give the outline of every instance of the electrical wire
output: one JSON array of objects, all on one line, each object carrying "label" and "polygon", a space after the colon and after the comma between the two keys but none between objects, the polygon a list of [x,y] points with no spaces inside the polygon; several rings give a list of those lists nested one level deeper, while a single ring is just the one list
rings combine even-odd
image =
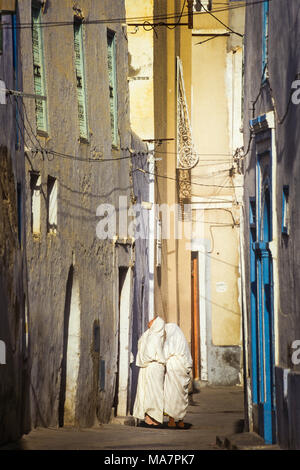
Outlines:
[{"label": "electrical wire", "polygon": [[[22,116],[21,110],[18,103],[18,97],[14,96],[18,109],[26,134],[27,134],[32,146],[31,152],[35,153],[41,152],[42,154],[47,156],[48,160],[50,160],[50,156],[58,156],[64,158],[72,159],[82,161],[95,162],[109,162],[122,160],[129,159],[133,157],[145,157],[154,152],[157,153],[169,153],[173,155],[178,155],[174,152],[162,152],[153,150],[148,152],[133,152],[128,148],[123,148],[120,150],[130,152],[129,156],[118,157],[108,158],[101,157],[96,159],[94,158],[85,158],[74,155],[68,154],[51,149],[47,149],[41,145],[40,141],[36,136],[33,130],[32,126],[28,117],[27,111],[23,98],[22,103],[25,117],[28,124],[30,128],[32,135],[30,134],[28,130],[24,120]],[[221,162],[218,160],[207,160],[211,165],[220,164],[224,164],[231,163],[231,160],[224,160]],[[32,138],[33,135],[36,142],[36,144]],[[226,169],[221,171],[224,172],[229,171]],[[208,166],[206,163],[204,166]],[[208,154],[202,154],[205,155],[210,155]],[[203,162],[205,160],[200,160]]]},{"label": "electrical wire", "polygon": [[[130,152],[129,156],[118,157],[108,158],[104,159],[103,157],[97,159],[89,158],[85,158],[74,155],[68,154],[54,150],[43,147],[34,132],[28,117],[27,110],[24,102],[22,98],[22,103],[25,117],[28,124],[32,133],[32,136],[29,132],[25,123],[18,101],[18,97],[14,96],[18,110],[18,114],[21,118],[24,129],[33,147],[30,150],[32,155],[36,156],[35,155],[41,152],[42,156],[47,156],[49,161],[53,160],[54,156],[88,162],[109,162],[122,160],[126,159],[130,159],[133,157],[143,157],[147,156],[150,152],[131,152],[129,148],[123,148],[120,150]],[[24,145],[26,145],[23,130],[22,132],[19,126],[19,130],[22,135]],[[11,96],[9,94],[9,99],[12,104]],[[33,135],[36,142],[36,144],[32,138]],[[18,119],[17,122],[18,125]],[[53,158],[50,157],[53,156]]]},{"label": "electrical wire", "polygon": [[[175,19],[179,17],[183,18],[189,15],[188,13],[173,13],[162,15],[156,15],[136,17],[128,17],[112,18],[93,20],[83,20],[83,24],[88,25],[115,23],[126,24],[130,21],[134,21],[134,20],[147,22],[147,20],[149,24],[149,19],[152,19],[153,21],[167,19],[165,20]],[[227,7],[217,8],[212,11],[215,13],[229,11],[241,8],[245,8],[261,4],[265,2],[265,0],[255,0],[251,2],[248,1],[242,4],[237,5],[233,5],[223,4]],[[72,21],[58,21],[54,22],[41,22],[39,26],[43,28],[48,27],[73,26],[74,22]],[[28,29],[32,28],[32,23],[25,22],[23,23],[16,23],[15,28],[20,29]],[[193,16],[208,14],[213,14],[208,10],[204,12],[193,12]],[[3,23],[2,26],[3,29],[10,29],[14,27],[9,23]],[[162,24],[161,22],[160,26],[169,26],[166,24]],[[232,30],[233,34],[241,34]],[[128,26],[136,26],[134,24],[130,25]],[[268,0],[270,2],[274,0]],[[180,24],[176,25],[179,26]]]},{"label": "electrical wire", "polygon": [[[18,110],[18,118],[20,115],[21,121],[22,119],[24,130],[25,128],[23,117],[20,109],[18,103],[17,96],[14,96],[16,104],[16,106]],[[21,134],[24,145],[26,145],[25,139],[24,135],[23,130],[20,129],[19,125],[19,121],[20,120],[16,119],[16,122],[19,129],[20,134]],[[35,144],[33,140],[32,140],[30,135],[28,132],[28,137],[31,142],[34,147],[35,145]],[[13,105],[13,102],[11,96],[12,95],[8,95],[9,100],[12,105]],[[27,132],[27,129],[26,130]]]},{"label": "electrical wire", "polygon": [[290,93],[288,102],[286,110],[284,113],[282,118],[280,118],[278,112],[276,102],[274,95],[273,90],[270,83],[270,77],[268,77],[266,81],[267,81],[269,88],[273,105],[276,118],[278,124],[281,125],[282,125],[285,120],[287,116],[289,111],[290,105],[292,101],[293,90],[291,86],[290,89]]},{"label": "electrical wire", "polygon": [[[226,227],[231,226],[232,228],[236,226],[239,226],[239,223],[235,221],[232,211],[229,210],[231,209],[221,208],[209,208],[204,210],[223,210],[228,212],[231,214],[233,221],[234,222],[230,224],[222,222],[216,221],[201,221],[201,223],[205,224],[210,225],[210,230],[211,232],[211,227]],[[20,127],[18,120],[17,119],[16,123],[23,141],[24,146],[25,144],[25,139],[24,134],[21,128]],[[189,220],[195,223],[200,222],[197,220],[191,219]],[[143,170],[143,173],[148,173],[147,171]],[[184,211],[184,215],[186,216],[186,211]],[[212,201],[208,202],[212,204]],[[10,96],[9,98],[12,103]],[[191,206],[191,210],[193,210],[192,208]],[[141,169],[137,169],[140,170],[141,172]],[[228,202],[227,200],[224,201]],[[181,215],[182,217],[182,212]]]},{"label": "electrical wire", "polygon": [[[256,98],[252,103],[252,118],[254,118],[255,114],[255,107],[260,96],[264,85],[264,79],[267,68],[267,63],[265,63],[262,73],[260,81],[260,86],[259,91]],[[250,135],[247,147],[247,149],[242,158],[243,159],[249,154],[253,137],[253,132],[251,128],[250,129]]]},{"label": "electrical wire", "polygon": [[[82,23],[86,25],[108,24],[108,23],[112,24],[116,23],[117,24],[127,24],[128,21],[142,21],[146,22],[150,20],[168,20],[180,18],[180,20],[183,16],[187,16],[183,12],[182,8],[181,12],[175,13],[177,12],[167,14],[152,16],[129,17],[113,18],[107,18],[91,20],[85,20],[83,17]],[[39,26],[42,28],[47,27],[73,26],[74,22],[73,20],[69,21],[50,21],[40,22]],[[32,22],[24,22],[22,23],[18,23],[14,26],[18,29],[32,29]],[[2,26],[4,26],[4,29],[9,29],[13,27],[10,23],[2,23]],[[135,24],[132,24],[133,27]]]},{"label": "electrical wire", "polygon": [[[204,187],[214,187],[218,188],[227,189],[244,188],[243,187],[242,185],[234,186],[224,186],[220,185],[208,184],[192,182],[188,182],[188,184],[192,186],[193,185]],[[174,178],[169,176],[163,175],[145,170],[140,168],[138,168],[132,171],[139,171],[161,178],[171,180],[177,182],[179,182],[177,178]]]},{"label": "electrical wire", "polygon": [[[214,157],[220,156],[224,156],[233,157],[233,155],[224,153],[225,154],[211,153],[201,153],[193,152],[193,155],[200,156],[216,156]],[[231,162],[231,160],[229,159],[219,159],[211,160],[213,159],[210,159],[206,160],[200,160],[203,162],[207,161],[210,162],[222,162],[226,163],[227,162]],[[163,151],[155,150],[155,153],[158,154],[177,155],[177,152]]]},{"label": "electrical wire", "polygon": [[[108,162],[115,161],[132,158],[132,156],[137,157],[143,157],[147,156],[152,153],[177,155],[177,152],[165,152],[157,150],[152,150],[148,152],[133,152],[128,148],[123,148],[120,150],[130,152],[129,156],[118,157],[108,158],[101,157],[96,159],[92,158],[87,159],[74,155],[68,154],[51,149],[47,149],[42,146],[33,129],[30,121],[28,117],[27,109],[23,99],[22,100],[22,104],[25,118],[31,130],[31,135],[27,128],[24,120],[22,116],[21,110],[19,107],[17,96],[14,96],[19,113],[20,114],[25,131],[33,147],[31,150],[35,153],[41,152],[48,156],[48,160],[51,154],[53,155],[60,156],[65,158],[74,159],[81,161],[98,162]],[[200,163],[208,162],[212,165],[218,164],[222,165],[227,163],[231,163],[231,160],[213,160],[201,160]],[[218,155],[223,156],[232,156],[229,154],[208,154],[195,154],[201,156],[206,156],[210,155],[214,156]],[[36,143],[32,140],[32,135],[36,142]],[[224,172],[229,170],[225,169]],[[207,164],[202,166],[208,166]]]},{"label": "electrical wire", "polygon": [[166,25],[168,29],[170,29],[171,30],[176,28],[179,24],[182,18],[184,9],[186,4],[186,0],[184,0],[181,12],[179,18],[177,22],[174,26],[170,26]]},{"label": "electrical wire", "polygon": [[233,34],[235,34],[243,38],[245,36],[242,34],[237,32],[232,29],[218,18],[210,11],[206,9],[206,8],[201,1],[201,5],[205,12],[209,14],[211,16],[218,22]]},{"label": "electrical wire", "polygon": [[214,35],[211,37],[207,39],[194,44],[195,45],[201,45],[210,41],[219,37],[220,39],[220,37],[224,37],[228,36],[229,33],[225,33],[223,34],[218,34]]}]

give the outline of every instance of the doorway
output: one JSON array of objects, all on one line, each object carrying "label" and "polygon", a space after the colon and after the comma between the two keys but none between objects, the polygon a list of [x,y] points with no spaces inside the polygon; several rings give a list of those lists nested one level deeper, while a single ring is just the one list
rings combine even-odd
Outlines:
[{"label": "doorway", "polygon": [[274,347],[273,276],[273,263],[270,245],[272,238],[272,199],[271,152],[267,151],[257,155],[257,203],[255,208],[255,200],[250,200],[250,244],[250,271],[251,293],[251,352],[252,374],[252,400],[258,411],[258,419],[256,424],[259,433],[268,445],[276,442],[275,392],[274,387],[274,374],[275,368]]},{"label": "doorway", "polygon": [[271,240],[271,228],[270,191],[266,187],[263,193],[262,221],[260,239],[256,244],[258,291],[257,302],[258,300],[258,316],[257,320],[258,326],[258,394],[259,416],[259,433],[264,437],[266,444],[271,444],[275,442],[275,415],[274,384],[274,344],[273,295],[273,278],[272,257],[269,248],[269,243]]},{"label": "doorway", "polygon": [[125,267],[119,267],[119,325],[118,348],[116,387],[114,405],[117,416],[127,416],[129,404],[130,386],[131,381],[130,372],[130,361],[131,349],[130,338],[131,316],[131,296],[132,276],[132,272],[131,268]]},{"label": "doorway", "polygon": [[63,342],[63,354],[61,366],[61,379],[59,399],[59,426],[62,427],[65,425],[74,425],[76,422],[76,407],[77,389],[80,360],[80,303],[79,284],[78,280],[74,274],[74,266],[70,267],[66,288],[66,293],[64,313]]},{"label": "doorway", "polygon": [[195,381],[200,381],[200,336],[199,313],[199,263],[198,252],[192,252],[191,261],[191,302],[192,310],[191,314],[192,334],[191,348],[192,352],[193,366],[193,377]]}]

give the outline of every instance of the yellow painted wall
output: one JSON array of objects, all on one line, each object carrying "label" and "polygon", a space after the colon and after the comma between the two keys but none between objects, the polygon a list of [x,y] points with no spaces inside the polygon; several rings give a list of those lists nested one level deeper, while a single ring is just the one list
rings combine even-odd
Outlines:
[{"label": "yellow painted wall", "polygon": [[[228,88],[228,37],[221,37],[201,45],[195,45],[210,36],[192,36],[192,31],[185,26],[169,29],[162,26],[155,28],[155,32],[128,26],[129,64],[131,123],[133,130],[143,138],[165,138],[174,139],[157,147],[156,158],[163,159],[156,162],[155,172],[163,177],[156,177],[155,191],[157,204],[178,204],[178,193],[175,181],[176,175],[176,59],[178,55],[182,62],[186,94],[192,125],[195,149],[198,153],[211,155],[202,156],[198,165],[192,172],[192,195],[195,202],[202,198],[234,198],[234,192],[228,170],[232,162],[229,103]],[[214,230],[214,249],[211,255],[211,282],[212,338],[216,345],[240,345],[240,315],[238,281],[238,227],[228,226]],[[190,342],[191,335],[191,253],[186,246],[187,240],[176,240],[172,237],[162,241],[162,266],[155,269],[155,312],[170,321],[180,324]],[[181,12],[183,0],[152,0],[141,2],[137,0],[126,0],[127,18],[158,16],[162,17],[175,12]],[[228,212],[219,210],[213,211],[205,210],[204,237],[211,240],[210,222],[230,224],[232,220]],[[226,29],[211,15],[194,15],[194,30],[218,31]],[[228,24],[230,19],[227,11],[217,15],[221,21]],[[222,280],[226,279],[226,292],[220,292]],[[235,217],[238,221],[239,209],[235,209]],[[134,80],[137,76],[146,80]],[[219,187],[200,186],[214,185]],[[185,16],[182,21],[188,21]]]},{"label": "yellow painted wall", "polygon": [[[234,147],[239,140],[236,122],[232,125],[240,111],[239,103],[233,100],[235,81],[241,77],[241,71],[238,67],[239,62],[234,62],[233,53],[230,49],[232,42],[232,36],[220,36],[211,40],[211,34],[226,33],[227,29],[210,15],[201,13],[195,16],[192,43],[192,124],[195,149],[199,156],[199,164],[192,170],[193,194],[193,203],[200,203],[204,212],[202,229],[198,226],[198,232],[203,233],[208,245],[208,252],[206,256],[206,262],[210,272],[208,281],[209,289],[208,307],[211,313],[211,337],[213,345],[220,346],[241,345],[241,317],[239,279],[239,221],[240,207],[236,204],[236,194],[233,187],[240,184],[240,179],[232,176],[229,170],[233,165],[233,157]],[[231,14],[228,11],[214,14],[226,25],[231,24]],[[236,40],[235,47],[239,48],[237,54],[241,53],[241,48]],[[232,62],[237,67],[236,71],[232,74]]]},{"label": "yellow painted wall", "polygon": [[[179,202],[176,182],[171,179],[176,179],[176,121],[177,107],[176,56],[180,57],[182,62],[185,86],[188,103],[190,106],[191,86],[191,30],[184,26],[172,29],[160,28],[156,30],[157,34],[154,38],[155,58],[154,62],[155,118],[155,136],[175,139],[160,148],[162,158],[162,162],[157,162],[157,173],[168,178],[157,178],[157,200],[159,204],[166,202],[171,205]],[[158,311],[163,311],[168,321],[176,322],[180,325],[189,341],[191,336],[191,264],[190,251],[186,249],[186,241],[172,239],[163,241],[162,252],[162,265],[160,270],[156,272],[156,307]],[[183,1],[169,0],[162,2],[158,0],[154,2],[155,8],[155,16],[180,12],[183,5]]]},{"label": "yellow painted wall", "polygon": [[[129,63],[129,73],[130,103],[130,117],[132,129],[143,139],[150,139],[154,137],[154,115],[153,76],[153,31],[146,30],[142,27],[127,26],[127,31],[129,55],[128,59]],[[149,0],[141,2],[140,0],[125,0],[126,9],[127,23],[141,22],[135,18],[146,18],[153,16],[153,0]]]}]

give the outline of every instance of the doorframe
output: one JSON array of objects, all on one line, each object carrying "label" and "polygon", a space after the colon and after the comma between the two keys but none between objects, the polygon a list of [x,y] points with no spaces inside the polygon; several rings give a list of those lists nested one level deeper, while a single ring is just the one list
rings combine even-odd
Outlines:
[{"label": "doorframe", "polygon": [[[256,240],[249,249],[254,251],[256,283],[256,299],[254,300],[251,293],[251,342],[252,376],[252,391],[257,391],[257,395],[253,394],[252,399],[254,405],[256,400],[258,409],[259,433],[263,435],[266,443],[271,444],[276,441],[275,372],[278,343],[277,339],[278,335],[277,327],[278,323],[278,275],[277,254],[278,230],[276,216],[276,161],[275,126],[274,111],[250,121],[250,125],[255,134],[256,146],[256,175],[255,179],[256,195]],[[269,168],[266,175],[262,178],[261,165],[261,158],[269,154]],[[268,222],[269,235],[265,241],[265,233],[262,232],[261,219],[264,223]],[[262,203],[265,199],[265,195],[269,192],[269,206],[267,215]],[[262,132],[270,131],[269,146],[261,138]],[[250,282],[253,278],[253,266],[250,262]],[[262,327],[265,327],[265,334],[262,334]],[[269,287],[269,292],[265,289],[265,285]],[[276,289],[274,289],[274,280],[276,284]],[[252,328],[256,328],[255,335]],[[269,303],[265,302],[268,296]],[[252,253],[250,250],[250,261]],[[257,374],[255,378],[255,367]],[[271,322],[271,327],[267,321]]]},{"label": "doorframe", "polygon": [[64,313],[63,338],[63,348],[62,355],[59,399],[58,412],[58,423],[60,427],[67,425],[75,425],[77,421],[77,394],[80,363],[81,341],[81,310],[80,287],[79,279],[73,263],[69,269],[66,287]]},{"label": "doorframe", "polygon": [[200,360],[199,369],[200,375],[199,380],[202,382],[208,382],[208,344],[209,338],[208,325],[208,321],[207,317],[208,313],[208,309],[209,295],[207,283],[207,274],[209,259],[207,256],[208,247],[207,246],[207,241],[201,238],[193,238],[191,244],[191,251],[197,253],[198,261],[198,298],[199,300],[198,305],[199,309],[198,313],[199,323],[199,332],[200,338],[199,345],[200,353],[199,351]]},{"label": "doorframe", "polygon": [[[117,416],[127,416],[129,408],[130,389],[130,385],[131,341],[132,311],[133,271],[131,267],[126,266],[124,267],[120,266],[119,269],[119,274],[121,269],[126,269],[126,272],[122,286],[119,286],[119,341],[118,364],[117,363],[118,371],[118,388],[117,395],[118,393]],[[120,273],[119,275],[119,281],[120,279]]]}]

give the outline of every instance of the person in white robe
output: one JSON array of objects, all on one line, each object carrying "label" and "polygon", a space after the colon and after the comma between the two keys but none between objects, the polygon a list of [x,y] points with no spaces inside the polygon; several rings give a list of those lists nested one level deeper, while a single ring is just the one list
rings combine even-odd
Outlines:
[{"label": "person in white robe", "polygon": [[174,427],[184,428],[185,424],[183,420],[186,414],[188,403],[188,389],[191,378],[191,372],[193,363],[189,347],[184,334],[177,324],[173,323],[166,323],[165,326],[166,337],[164,345],[164,353],[166,361],[166,369],[164,387],[164,411],[169,417],[168,427]]},{"label": "person in white robe", "polygon": [[161,317],[156,317],[148,323],[148,328],[138,341],[138,351],[136,359],[136,365],[140,368],[139,372],[137,389],[133,412],[133,416],[141,420],[145,420],[145,423],[150,426],[155,426],[163,423],[164,386],[165,363],[165,359],[163,351],[163,346],[165,335],[165,322]]}]

